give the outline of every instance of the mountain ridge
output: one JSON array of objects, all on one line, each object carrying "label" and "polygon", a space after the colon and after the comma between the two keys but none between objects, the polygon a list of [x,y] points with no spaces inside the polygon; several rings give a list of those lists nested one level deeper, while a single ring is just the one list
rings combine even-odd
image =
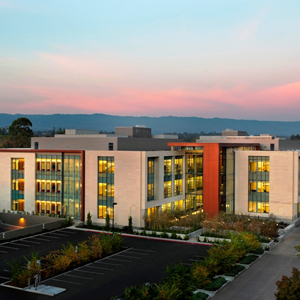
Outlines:
[{"label": "mountain ridge", "polygon": [[170,133],[175,132],[181,133],[186,132],[192,133],[202,132],[221,132],[228,128],[236,130],[247,131],[250,135],[267,134],[275,134],[279,136],[287,136],[300,133],[300,121],[270,121],[248,120],[239,119],[217,118],[189,117],[169,116],[156,117],[138,116],[140,117],[110,115],[98,113],[92,114],[53,114],[49,115],[39,114],[12,114],[0,113],[0,127],[10,126],[13,121],[18,118],[23,117],[30,119],[33,125],[32,129],[35,131],[41,131],[52,130],[54,126],[57,130],[59,127],[69,129],[95,129],[101,131],[114,131],[116,127],[143,125],[152,128],[152,134]]}]

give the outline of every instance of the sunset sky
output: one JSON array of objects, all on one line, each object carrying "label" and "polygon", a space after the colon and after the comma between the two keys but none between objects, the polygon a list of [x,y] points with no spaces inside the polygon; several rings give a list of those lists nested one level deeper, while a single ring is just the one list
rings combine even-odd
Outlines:
[{"label": "sunset sky", "polygon": [[224,118],[290,121],[300,121],[300,0],[225,0],[122,0],[0,0],[0,113],[20,113],[30,114],[77,113],[87,114],[100,113],[127,116],[192,116],[208,118],[218,117]]}]

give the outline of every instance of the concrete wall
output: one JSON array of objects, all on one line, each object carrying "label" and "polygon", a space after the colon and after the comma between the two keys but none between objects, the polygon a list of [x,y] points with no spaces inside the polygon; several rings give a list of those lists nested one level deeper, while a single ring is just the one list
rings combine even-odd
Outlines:
[{"label": "concrete wall", "polygon": [[0,220],[5,223],[17,226],[24,227],[16,230],[4,232],[0,234],[0,241],[5,240],[9,240],[14,238],[18,238],[32,234],[36,234],[41,232],[44,230],[53,230],[62,227],[63,221],[66,219],[58,218],[54,218],[35,216],[24,215],[18,214],[14,214],[0,213]]},{"label": "concrete wall", "polygon": [[261,152],[255,151],[235,151],[235,212],[238,214],[249,214],[254,216],[261,215],[262,218],[269,215],[248,212],[248,156],[270,156],[269,191],[269,214],[273,214],[276,218],[288,221],[291,221],[297,218],[298,188],[298,152],[265,151]]},{"label": "concrete wall", "polygon": [[[132,216],[134,226],[140,227],[144,227],[144,216],[147,209],[148,208],[184,199],[184,194],[164,199],[164,156],[177,156],[183,154],[183,152],[171,151],[142,152],[138,151],[86,151],[85,190],[85,219],[89,211],[92,215],[92,219],[93,223],[101,224],[105,224],[105,219],[98,219],[98,156],[113,156],[115,164],[114,185],[115,195],[114,193],[115,210],[115,219],[114,221],[116,226],[124,226],[128,225],[128,217]],[[155,187],[157,191],[155,200],[147,202],[147,167],[148,157],[155,157],[157,163],[155,167],[157,171],[155,181]]]},{"label": "concrete wall", "polygon": [[11,210],[11,202],[12,204],[11,195],[11,188],[12,184],[11,179],[11,170],[12,166],[11,159],[14,158],[25,158],[24,185],[24,195],[25,211],[30,213],[35,210],[35,153],[7,152],[0,152],[0,211],[6,210]]}]

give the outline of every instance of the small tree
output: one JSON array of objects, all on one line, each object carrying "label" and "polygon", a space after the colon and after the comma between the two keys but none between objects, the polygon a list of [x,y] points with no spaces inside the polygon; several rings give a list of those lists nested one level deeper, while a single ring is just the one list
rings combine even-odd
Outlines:
[{"label": "small tree", "polygon": [[133,233],[133,227],[132,218],[133,217],[129,216],[128,221],[128,229],[129,233]]},{"label": "small tree", "polygon": [[109,231],[110,227],[110,218],[108,213],[106,213],[105,224],[104,230],[105,229],[107,231]]},{"label": "small tree", "polygon": [[292,273],[292,277],[287,277],[283,274],[282,279],[276,282],[277,288],[277,293],[275,293],[276,299],[279,300],[296,300],[300,299],[300,272],[297,268],[293,267]]},{"label": "small tree", "polygon": [[92,214],[91,216],[90,211],[87,215],[87,219],[86,223],[88,228],[91,228],[92,226]]}]

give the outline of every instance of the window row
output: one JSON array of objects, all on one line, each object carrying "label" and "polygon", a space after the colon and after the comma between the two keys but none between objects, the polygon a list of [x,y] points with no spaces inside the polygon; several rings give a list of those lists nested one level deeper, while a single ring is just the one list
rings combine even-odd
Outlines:
[{"label": "window row", "polygon": [[61,193],[61,181],[39,181],[39,179],[36,183],[36,191],[39,192],[56,193]]},{"label": "window row", "polygon": [[98,160],[98,164],[99,174],[114,174],[114,157],[99,157]]},{"label": "window row", "polygon": [[56,172],[61,172],[61,159],[38,159],[40,158],[36,159],[36,169],[39,173],[39,171]]},{"label": "window row", "polygon": [[269,172],[269,157],[262,157],[250,156],[249,159],[249,172]]},{"label": "window row", "polygon": [[269,213],[269,202],[257,201],[249,201],[249,212],[262,213]]},{"label": "window row", "polygon": [[114,197],[114,185],[105,183],[99,183],[99,187],[98,191],[99,199],[105,197],[103,198],[108,197]]},{"label": "window row", "polygon": [[20,191],[24,192],[24,179],[12,179],[12,190],[15,191]]},{"label": "window row", "polygon": [[15,170],[24,171],[25,161],[25,159],[23,158],[12,158],[12,170]]},{"label": "window row", "polygon": [[269,193],[269,182],[267,181],[249,181],[249,192],[267,193]]}]

